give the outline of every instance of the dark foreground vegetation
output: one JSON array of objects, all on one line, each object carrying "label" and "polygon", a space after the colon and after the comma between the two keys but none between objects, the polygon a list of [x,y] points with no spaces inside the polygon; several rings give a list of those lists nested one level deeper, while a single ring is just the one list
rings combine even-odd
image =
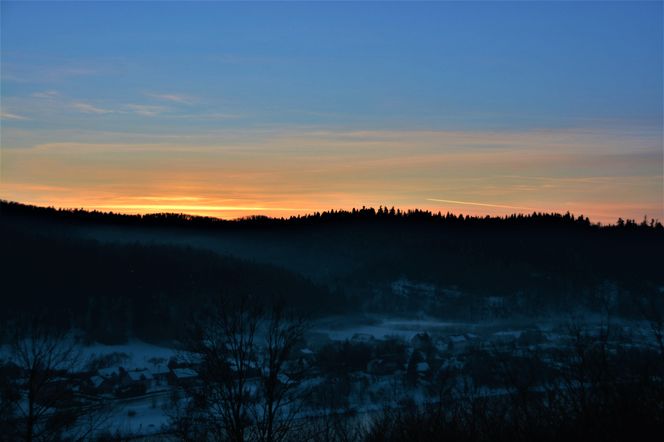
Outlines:
[{"label": "dark foreground vegetation", "polygon": [[[376,339],[358,334],[344,341],[317,342],[308,322],[279,303],[267,308],[250,297],[220,298],[196,316],[180,339],[178,356],[169,361],[164,383],[146,371],[142,374],[121,370],[109,376],[110,358],[85,361],[81,356],[82,345],[73,334],[62,333],[36,318],[16,321],[8,331],[9,347],[0,359],[0,432],[2,440],[89,441],[156,440],[210,441],[516,441],[596,440],[609,441],[658,440],[664,430],[664,352],[661,323],[644,324],[649,328],[635,329],[608,320],[593,324],[574,319],[546,333],[534,327],[517,335],[449,336],[418,333],[409,341],[396,337]],[[167,417],[163,425],[148,432],[131,433],[113,425],[118,414],[133,414],[121,406],[126,399],[153,401],[163,396],[158,406]]]}]

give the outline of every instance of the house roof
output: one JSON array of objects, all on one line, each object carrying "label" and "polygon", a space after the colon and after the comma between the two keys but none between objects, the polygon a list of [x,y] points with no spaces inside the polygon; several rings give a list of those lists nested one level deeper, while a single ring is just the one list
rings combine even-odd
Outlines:
[{"label": "house roof", "polygon": [[97,370],[98,375],[102,376],[104,378],[108,378],[114,376],[118,374],[118,368],[116,367],[108,367],[106,368],[102,368]]},{"label": "house roof", "polygon": [[151,376],[147,371],[129,371],[128,370],[127,375],[132,381],[139,381],[147,378],[146,374]]},{"label": "house roof", "polygon": [[91,378],[90,376],[90,381],[93,385],[96,388],[100,387],[103,383],[105,379],[103,377],[99,376],[92,376]]},{"label": "house roof", "polygon": [[195,370],[188,368],[176,368],[172,370],[172,371],[176,378],[181,379],[186,378],[190,378],[198,376],[198,374]]},{"label": "house roof", "polygon": [[466,341],[467,340],[465,336],[463,335],[454,335],[448,337],[449,341],[453,343],[461,343]]}]

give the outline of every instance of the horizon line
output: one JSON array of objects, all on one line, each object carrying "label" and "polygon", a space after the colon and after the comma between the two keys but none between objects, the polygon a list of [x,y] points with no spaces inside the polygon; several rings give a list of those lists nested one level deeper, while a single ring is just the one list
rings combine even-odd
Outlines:
[{"label": "horizon line", "polygon": [[[263,218],[271,220],[285,220],[312,217],[318,215],[334,213],[349,213],[373,210],[376,214],[381,208],[389,213],[393,210],[395,214],[405,215],[416,212],[427,213],[433,217],[453,215],[458,218],[485,219],[507,219],[520,216],[525,217],[536,215],[564,216],[568,215],[575,220],[583,219],[595,226],[617,226],[620,221],[637,223],[636,218],[628,218],[618,217],[614,223],[593,222],[590,218],[582,213],[577,215],[569,210],[565,212],[532,210],[532,212],[514,212],[504,215],[493,215],[489,214],[479,215],[464,214],[460,212],[446,211],[417,208],[403,209],[394,206],[380,205],[376,208],[371,206],[354,207],[350,209],[335,209],[315,210],[303,214],[291,215],[287,217],[281,217],[266,215],[258,213],[235,218],[225,218],[208,215],[202,215],[195,213],[164,211],[141,213],[118,212],[97,210],[99,208],[108,208],[103,206],[77,207],[72,207],[26,203],[0,198],[0,204],[14,204],[22,206],[61,211],[83,211],[89,213],[98,213],[107,215],[133,216],[142,218],[157,215],[176,215],[230,222],[248,220],[255,218]],[[645,213],[643,221],[649,222],[660,223],[660,219],[649,217]],[[473,205],[495,207],[518,208],[514,206],[498,206],[485,204],[464,202]],[[278,210],[273,208],[264,208],[268,210]],[[243,210],[243,208],[228,210]],[[460,201],[453,201],[460,204]],[[284,208],[280,210],[289,210]]]}]

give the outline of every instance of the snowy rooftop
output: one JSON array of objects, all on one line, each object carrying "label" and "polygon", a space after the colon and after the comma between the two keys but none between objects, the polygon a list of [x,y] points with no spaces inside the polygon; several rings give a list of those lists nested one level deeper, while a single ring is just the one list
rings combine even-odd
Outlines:
[{"label": "snowy rooftop", "polygon": [[118,374],[118,368],[116,367],[110,367],[106,368],[102,368],[98,370],[98,375],[104,378],[109,378],[113,376]]},{"label": "snowy rooftop", "polygon": [[127,374],[129,378],[133,381],[139,381],[145,379],[152,378],[152,374],[147,371],[128,371]]},{"label": "snowy rooftop", "polygon": [[177,368],[172,370],[174,375],[179,379],[195,377],[199,374],[194,370],[189,368]]}]

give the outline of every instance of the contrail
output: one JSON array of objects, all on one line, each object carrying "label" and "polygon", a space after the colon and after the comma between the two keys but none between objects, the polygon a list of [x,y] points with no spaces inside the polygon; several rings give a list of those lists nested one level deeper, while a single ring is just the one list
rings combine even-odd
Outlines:
[{"label": "contrail", "polygon": [[453,200],[427,198],[427,201],[442,202],[458,204],[480,206],[486,207],[505,208],[515,209],[530,210],[534,210],[536,209],[525,207],[505,205],[500,205],[484,203],[472,202]]}]

